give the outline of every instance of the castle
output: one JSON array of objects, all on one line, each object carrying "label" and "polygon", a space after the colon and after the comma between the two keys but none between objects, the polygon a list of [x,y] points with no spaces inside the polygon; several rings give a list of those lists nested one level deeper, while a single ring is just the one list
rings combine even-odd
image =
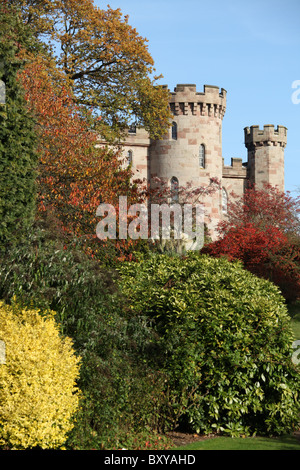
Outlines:
[{"label": "castle", "polygon": [[284,151],[287,141],[287,128],[282,126],[266,125],[261,130],[258,125],[244,128],[245,145],[247,149],[247,162],[243,163],[241,158],[232,158],[230,166],[224,165],[222,154],[222,123],[226,108],[226,90],[215,86],[204,85],[204,92],[197,92],[195,84],[178,84],[170,95],[169,104],[173,116],[169,130],[161,140],[151,140],[144,129],[132,128],[122,146],[124,153],[132,167],[134,174],[139,178],[145,178],[150,185],[153,177],[157,176],[168,181],[170,186],[186,185],[189,181],[196,187],[208,185],[212,177],[218,178],[221,183],[221,188],[209,196],[205,196],[203,201],[206,212],[206,221],[211,236],[215,239],[217,223],[226,215],[228,198],[232,192],[241,197],[249,181],[255,183],[257,187],[262,187],[266,183],[276,186],[284,192]]}]

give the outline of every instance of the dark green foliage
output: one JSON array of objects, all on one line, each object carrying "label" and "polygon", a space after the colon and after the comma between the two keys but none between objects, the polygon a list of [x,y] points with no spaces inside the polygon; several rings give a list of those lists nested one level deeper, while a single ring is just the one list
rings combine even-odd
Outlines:
[{"label": "dark green foliage", "polygon": [[37,160],[36,147],[36,138],[34,129],[35,123],[27,108],[23,90],[17,79],[17,74],[23,63],[17,58],[23,36],[18,34],[23,27],[15,16],[9,14],[2,5],[0,9],[0,79],[5,83],[6,100],[5,104],[0,105],[0,246],[2,250],[10,244],[22,240],[25,231],[31,224],[34,217],[36,189],[35,185]]},{"label": "dark green foliage", "polygon": [[141,430],[159,430],[165,420],[166,398],[163,390],[164,384],[164,376],[148,365],[147,357],[153,334],[149,324],[145,318],[129,315],[127,304],[118,291],[116,274],[100,267],[99,264],[89,259],[76,247],[64,249],[64,245],[47,231],[35,229],[35,235],[29,235],[26,243],[12,249],[0,258],[0,298],[8,302],[15,296],[19,303],[44,309],[51,309],[57,312],[57,319],[61,326],[62,333],[73,338],[75,351],[83,357],[79,384],[84,396],[81,412],[77,417],[76,425],[69,440],[69,447],[83,449],[120,446],[126,446],[126,440]]},{"label": "dark green foliage", "polygon": [[155,329],[159,336],[157,343],[160,353],[154,360],[160,360],[161,370],[167,373],[170,401],[173,405],[174,417],[195,431],[204,433],[218,431],[233,435],[258,433],[275,434],[290,432],[299,421],[299,369],[291,362],[293,336],[286,307],[278,289],[268,281],[260,279],[243,269],[240,263],[230,263],[224,259],[214,259],[194,253],[184,259],[162,255],[140,264],[127,264],[120,268],[123,276],[123,291],[130,300],[132,312],[141,313],[153,321]]}]

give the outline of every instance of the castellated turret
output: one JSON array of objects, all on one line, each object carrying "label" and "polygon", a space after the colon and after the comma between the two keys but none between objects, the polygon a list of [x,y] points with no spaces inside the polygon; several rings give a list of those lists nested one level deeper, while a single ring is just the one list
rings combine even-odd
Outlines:
[{"label": "castellated turret", "polygon": [[134,176],[146,180],[149,185],[154,185],[156,176],[166,181],[169,186],[183,187],[190,183],[196,188],[208,186],[211,178],[217,178],[221,184],[220,189],[202,199],[205,209],[207,226],[213,239],[218,238],[216,228],[220,220],[226,217],[228,203],[234,193],[237,197],[242,197],[249,182],[255,183],[258,187],[262,187],[264,183],[268,183],[284,191],[284,151],[287,141],[287,129],[282,126],[266,125],[261,129],[257,126],[246,127],[244,131],[245,143],[248,153],[248,160],[244,164],[242,158],[231,158],[231,165],[225,165],[222,153],[222,123],[226,108],[227,91],[216,86],[205,85],[202,92],[197,91],[195,84],[178,84],[173,92],[169,92],[169,104],[172,114],[169,128],[162,140],[151,140],[145,129],[137,128],[131,129],[122,145],[124,155],[132,168]]},{"label": "castellated turret", "polygon": [[[169,103],[173,118],[168,132],[162,140],[151,142],[150,151],[150,169],[151,177],[158,176],[170,182],[175,178],[180,186],[184,186],[188,183],[192,183],[193,187],[208,186],[211,177],[217,177],[221,182],[223,165],[222,152],[222,122],[226,108],[226,90],[214,86],[204,85],[204,92],[197,92],[195,84],[182,84],[177,86],[170,95]],[[210,224],[215,225],[220,218],[221,208],[221,190],[216,193],[205,202],[206,211],[210,214]]]},{"label": "castellated turret", "polygon": [[258,125],[244,128],[245,145],[248,151],[248,163],[247,168],[249,181],[256,184],[259,189],[265,184],[270,184],[279,188],[279,190],[284,191],[284,149],[287,143],[287,128],[283,126],[278,126],[276,130],[273,125],[265,125],[262,131]]}]

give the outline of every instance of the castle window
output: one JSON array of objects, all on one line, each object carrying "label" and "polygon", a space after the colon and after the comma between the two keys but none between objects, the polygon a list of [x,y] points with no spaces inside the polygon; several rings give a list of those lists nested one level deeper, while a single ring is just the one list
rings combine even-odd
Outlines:
[{"label": "castle window", "polygon": [[132,150],[129,150],[127,153],[127,164],[128,166],[132,165],[133,158],[133,154]]},{"label": "castle window", "polygon": [[130,125],[128,133],[129,132],[131,134],[136,134],[136,124],[134,123]]},{"label": "castle window", "polygon": [[179,183],[178,178],[173,176],[171,179],[171,202],[174,203],[178,203],[179,201]]},{"label": "castle window", "polygon": [[205,148],[204,144],[201,144],[199,150],[199,166],[203,168],[205,167]]},{"label": "castle window", "polygon": [[172,124],[172,138],[173,140],[177,140],[177,124],[178,123],[174,122]]},{"label": "castle window", "polygon": [[228,196],[226,191],[223,187],[222,189],[222,211],[225,215],[227,213],[228,201]]}]

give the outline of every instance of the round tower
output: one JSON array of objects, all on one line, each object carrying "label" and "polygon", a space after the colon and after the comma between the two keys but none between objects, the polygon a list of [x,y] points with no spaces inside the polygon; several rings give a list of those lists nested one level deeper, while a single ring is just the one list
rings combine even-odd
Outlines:
[{"label": "round tower", "polygon": [[258,188],[262,188],[264,184],[270,184],[279,188],[279,190],[284,191],[284,149],[287,143],[287,128],[283,126],[277,126],[276,130],[273,125],[265,125],[262,131],[258,125],[244,128],[245,144],[248,151],[248,161],[247,168],[249,181],[255,184]]},{"label": "round tower", "polygon": [[[222,88],[220,93],[219,87],[206,85],[203,92],[197,92],[195,84],[179,84],[170,95],[169,103],[173,116],[169,131],[162,140],[152,142],[150,146],[150,170],[151,178],[157,176],[168,181],[170,185],[175,181],[182,187],[190,183],[195,187],[204,187],[208,185],[212,176],[222,180],[222,169],[223,165],[222,154],[222,122],[226,108],[226,91]],[[210,215],[210,220],[207,220],[207,225],[213,230],[220,219],[222,209],[221,190],[204,200],[206,212]]]}]

